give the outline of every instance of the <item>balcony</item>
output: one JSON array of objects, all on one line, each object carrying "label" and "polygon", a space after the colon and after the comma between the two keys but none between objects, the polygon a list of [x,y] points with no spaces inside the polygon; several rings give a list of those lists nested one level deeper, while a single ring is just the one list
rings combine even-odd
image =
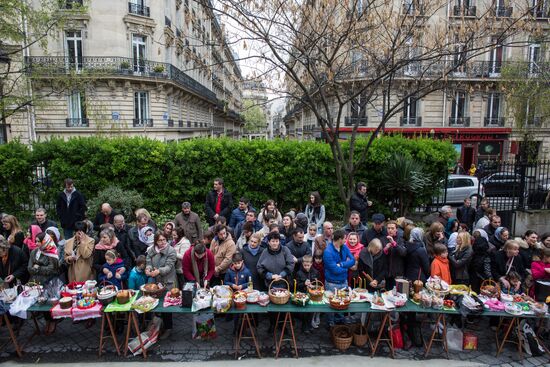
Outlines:
[{"label": "balcony", "polygon": [[539,19],[548,19],[550,16],[550,6],[549,6],[541,1],[540,1],[539,5],[534,6],[531,10],[531,15],[536,18]]},{"label": "balcony", "polygon": [[170,127],[174,127],[174,120],[172,119],[168,119],[167,122],[167,126]]},{"label": "balcony", "polygon": [[453,16],[456,17],[475,17],[476,15],[476,7],[474,6],[465,6],[455,5],[453,8]]},{"label": "balcony", "polygon": [[367,126],[368,121],[368,117],[364,116],[365,117],[354,117],[346,116],[344,122],[344,126],[348,127],[357,126]]},{"label": "balcony", "polygon": [[502,117],[492,118],[485,117],[484,120],[484,126],[487,127],[504,127],[505,121],[506,120]]},{"label": "balcony", "polygon": [[531,117],[527,119],[526,127],[541,127],[542,125],[542,118],[539,116],[534,116],[536,117]]},{"label": "balcony", "polygon": [[151,118],[148,118],[144,119],[133,119],[133,127],[153,127],[153,119]]},{"label": "balcony", "polygon": [[139,4],[137,4],[130,2],[128,4],[128,12],[131,14],[148,17],[150,17],[150,8],[146,6]]},{"label": "balcony", "polygon": [[494,10],[494,15],[497,17],[511,17],[513,12],[513,7],[507,7],[497,6]]},{"label": "balcony", "polygon": [[66,127],[89,127],[89,122],[87,118],[66,118]]},{"label": "balcony", "polygon": [[405,126],[403,127],[409,126],[413,126],[417,127],[422,125],[422,118],[420,117],[401,117],[400,122],[400,126]]},{"label": "balcony", "polygon": [[403,14],[406,15],[411,16],[420,15],[420,16],[424,15],[424,8],[420,2],[418,1],[407,1],[403,3]]},{"label": "balcony", "polygon": [[82,77],[110,77],[114,76],[164,79],[170,81],[213,104],[216,103],[216,94],[198,82],[176,67],[170,64],[145,60],[120,57],[100,57],[88,56],[82,57],[82,61],[78,63],[80,70],[76,70],[75,64],[70,62],[69,57],[55,56],[35,56],[26,58],[27,73],[34,77],[41,77],[64,76],[73,74],[77,74]]},{"label": "balcony", "polygon": [[59,2],[60,6],[59,4],[60,9],[68,10],[77,9],[83,6],[83,0],[63,0]]},{"label": "balcony", "polygon": [[452,117],[449,117],[449,126],[452,127],[469,127],[470,125],[470,117],[460,117],[456,118]]}]

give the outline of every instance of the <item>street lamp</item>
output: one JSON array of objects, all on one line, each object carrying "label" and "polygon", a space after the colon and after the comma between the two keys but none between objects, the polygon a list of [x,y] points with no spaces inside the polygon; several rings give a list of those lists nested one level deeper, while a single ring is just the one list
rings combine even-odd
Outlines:
[{"label": "street lamp", "polygon": [[[0,114],[1,112],[0,135],[0,144],[7,143],[7,137],[6,120],[4,110],[4,104],[3,97],[4,99],[3,91],[4,81],[4,77],[0,77],[0,93],[1,109]],[[11,61],[7,53],[3,47],[0,41],[0,65],[9,65]],[[7,79],[7,72],[6,77]]]}]

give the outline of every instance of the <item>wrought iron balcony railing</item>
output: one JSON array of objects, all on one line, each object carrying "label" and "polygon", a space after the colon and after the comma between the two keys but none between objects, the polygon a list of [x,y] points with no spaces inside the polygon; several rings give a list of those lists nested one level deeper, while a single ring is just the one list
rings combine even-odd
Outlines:
[{"label": "wrought iron balcony railing", "polygon": [[400,126],[415,126],[415,127],[423,125],[422,124],[422,118],[420,117],[401,117],[400,124]]},{"label": "wrought iron balcony railing", "polygon": [[449,126],[454,127],[469,127],[470,125],[470,117],[459,117],[457,118],[453,117],[449,117]]},{"label": "wrought iron balcony railing", "polygon": [[484,120],[484,126],[489,127],[504,127],[505,121],[506,120],[502,117],[492,117],[494,118],[485,117]]},{"label": "wrought iron balcony railing", "polygon": [[346,116],[344,122],[344,126],[349,127],[357,125],[360,126],[367,126],[368,122],[368,118],[367,116],[361,117],[354,117]]},{"label": "wrought iron balcony railing", "polygon": [[145,119],[133,119],[133,126],[136,127],[153,127],[153,119],[151,118],[147,118]]},{"label": "wrought iron balcony railing", "polygon": [[66,127],[89,127],[89,120],[86,118],[66,118]]},{"label": "wrought iron balcony railing", "polygon": [[49,76],[66,75],[98,77],[111,76],[130,76],[171,80],[183,88],[214,104],[216,103],[216,94],[206,87],[192,78],[176,67],[168,63],[157,62],[141,59],[137,59],[121,57],[106,57],[84,56],[76,63],[68,57],[58,56],[32,56],[26,58],[27,72],[34,76]]},{"label": "wrought iron balcony railing", "polygon": [[150,17],[150,8],[147,6],[130,2],[128,4],[128,12],[131,14],[139,15],[141,16]]}]

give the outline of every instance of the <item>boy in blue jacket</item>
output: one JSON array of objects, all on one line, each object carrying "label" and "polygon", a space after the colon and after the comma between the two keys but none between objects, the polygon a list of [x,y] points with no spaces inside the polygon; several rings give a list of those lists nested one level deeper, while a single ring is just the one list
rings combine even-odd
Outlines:
[{"label": "boy in blue jacket", "polygon": [[139,290],[141,286],[147,283],[147,277],[144,271],[146,266],[146,257],[143,255],[139,255],[136,260],[136,265],[131,271],[129,276],[128,285],[128,289]]},{"label": "boy in blue jacket", "polygon": [[240,291],[246,289],[248,285],[249,280],[251,280],[252,275],[250,271],[246,268],[241,252],[236,252],[232,257],[232,264],[226,272],[224,281],[226,285],[230,286],[234,291]]},{"label": "boy in blue jacket", "polygon": [[[323,254],[323,261],[325,273],[325,289],[329,291],[333,291],[336,289],[341,289],[347,287],[348,269],[355,265],[355,259],[347,246],[345,246],[345,232],[341,228],[333,232],[333,241],[328,244]],[[342,322],[344,318],[342,314],[337,314],[329,313],[327,316],[329,327],[332,327],[336,323]]]}]

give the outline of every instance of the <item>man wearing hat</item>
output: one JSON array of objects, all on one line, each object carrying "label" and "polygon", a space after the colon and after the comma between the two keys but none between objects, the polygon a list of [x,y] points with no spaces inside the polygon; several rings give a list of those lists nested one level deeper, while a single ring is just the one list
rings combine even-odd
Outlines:
[{"label": "man wearing hat", "polygon": [[191,204],[188,202],[182,202],[182,211],[176,215],[174,221],[176,228],[183,228],[185,236],[192,244],[197,240],[202,239],[203,235],[202,225],[199,217],[197,213],[191,211]]},{"label": "man wearing hat", "polygon": [[362,237],[362,242],[366,247],[374,238],[378,238],[384,246],[387,242],[387,232],[384,226],[385,218],[384,214],[377,213],[372,216],[373,223],[372,227],[365,231]]}]

